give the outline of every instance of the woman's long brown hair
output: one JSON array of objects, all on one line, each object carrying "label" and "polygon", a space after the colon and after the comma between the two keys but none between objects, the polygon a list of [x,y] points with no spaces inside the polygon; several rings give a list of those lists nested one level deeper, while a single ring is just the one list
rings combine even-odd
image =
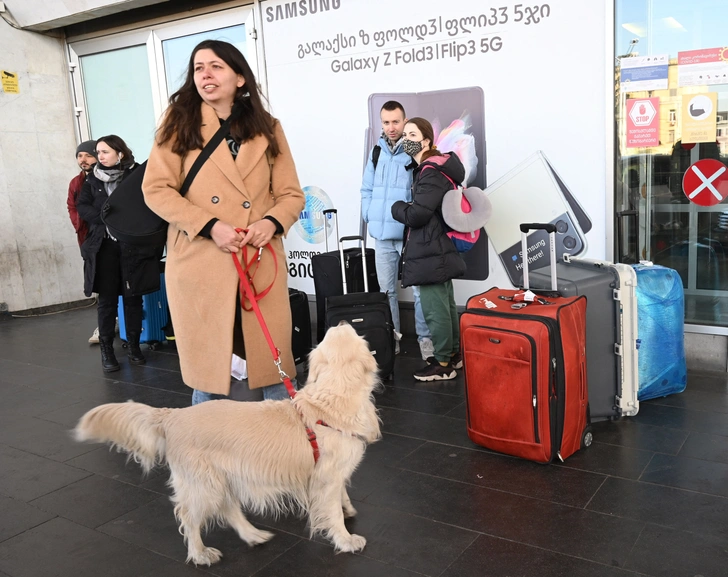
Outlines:
[{"label": "woman's long brown hair", "polygon": [[263,135],[268,140],[270,152],[276,157],[280,151],[274,132],[276,121],[265,109],[254,74],[242,53],[230,43],[217,40],[205,40],[198,44],[191,53],[185,81],[181,88],[170,97],[170,104],[163,121],[157,132],[157,140],[160,145],[172,140],[172,151],[183,157],[188,151],[202,148],[204,143],[201,132],[202,117],[201,108],[202,99],[194,82],[194,63],[197,52],[204,49],[210,49],[236,73],[242,75],[245,81],[244,85],[237,90],[233,104],[234,118],[231,124],[230,133],[237,142],[245,142],[259,135]]}]

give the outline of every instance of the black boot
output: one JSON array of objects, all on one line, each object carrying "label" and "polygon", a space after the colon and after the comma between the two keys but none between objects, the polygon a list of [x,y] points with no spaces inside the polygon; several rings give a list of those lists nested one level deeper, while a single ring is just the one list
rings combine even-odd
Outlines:
[{"label": "black boot", "polygon": [[145,364],[146,360],[140,348],[140,336],[141,335],[127,332],[127,353],[130,364],[140,365]]},{"label": "black boot", "polygon": [[109,339],[101,337],[99,342],[100,346],[102,363],[102,368],[104,372],[114,372],[120,370],[120,366],[115,356],[113,345],[113,338]]}]

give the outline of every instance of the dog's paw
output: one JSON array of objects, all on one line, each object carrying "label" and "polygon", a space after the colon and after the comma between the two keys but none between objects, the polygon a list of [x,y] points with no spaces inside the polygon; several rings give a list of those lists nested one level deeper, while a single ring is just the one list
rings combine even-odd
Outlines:
[{"label": "dog's paw", "polygon": [[222,553],[217,548],[207,547],[197,554],[189,554],[187,561],[192,561],[196,565],[211,565],[218,562],[222,557]]},{"label": "dog's paw", "polygon": [[350,504],[344,504],[343,506],[343,510],[344,518],[351,518],[357,515],[357,510]]},{"label": "dog's paw", "polygon": [[266,542],[270,540],[275,534],[271,532],[258,529],[256,529],[247,533],[244,539],[247,544],[252,547]]},{"label": "dog's paw", "polygon": [[347,538],[341,539],[336,539],[334,544],[337,552],[346,552],[355,553],[363,550],[366,544],[366,539],[360,535],[350,534]]}]

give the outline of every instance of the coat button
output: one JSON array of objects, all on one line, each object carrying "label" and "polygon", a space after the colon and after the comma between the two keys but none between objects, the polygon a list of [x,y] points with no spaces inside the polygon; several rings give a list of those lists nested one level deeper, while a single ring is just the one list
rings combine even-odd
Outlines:
[{"label": "coat button", "polygon": [[219,202],[219,198],[218,196],[214,196],[211,198],[211,202],[214,204],[220,203]]},{"label": "coat button", "polygon": [[250,208],[251,204],[249,201],[245,201],[242,206],[246,209]]}]

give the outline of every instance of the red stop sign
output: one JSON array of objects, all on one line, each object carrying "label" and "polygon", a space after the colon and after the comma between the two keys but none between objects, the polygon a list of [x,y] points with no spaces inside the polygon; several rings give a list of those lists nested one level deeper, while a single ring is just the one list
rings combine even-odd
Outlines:
[{"label": "red stop sign", "polygon": [[721,203],[728,195],[728,169],[722,162],[712,159],[700,160],[689,167],[683,177],[683,192],[691,202],[701,206],[712,206]]}]

